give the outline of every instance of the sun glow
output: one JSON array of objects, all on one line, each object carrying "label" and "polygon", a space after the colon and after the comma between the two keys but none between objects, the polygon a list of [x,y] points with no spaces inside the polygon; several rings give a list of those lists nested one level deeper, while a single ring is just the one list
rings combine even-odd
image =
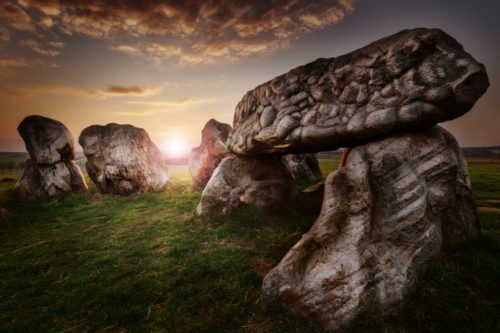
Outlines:
[{"label": "sun glow", "polygon": [[186,156],[189,152],[189,148],[186,142],[183,138],[179,137],[172,137],[166,140],[165,149],[165,153],[170,157],[182,157]]}]

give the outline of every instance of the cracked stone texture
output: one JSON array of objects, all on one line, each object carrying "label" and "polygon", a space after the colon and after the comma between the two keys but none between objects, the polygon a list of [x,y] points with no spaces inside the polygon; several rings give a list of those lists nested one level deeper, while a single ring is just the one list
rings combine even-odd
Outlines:
[{"label": "cracked stone texture", "polygon": [[79,138],[79,142],[88,160],[86,164],[87,171],[91,179],[101,193],[110,193],[122,195],[152,191],[162,191],[166,188],[169,179],[166,165],[161,152],[151,140],[148,134],[144,129],[135,127],[131,125],[121,125],[112,123],[104,126],[94,125],[83,130]]},{"label": "cracked stone texture", "polygon": [[289,203],[293,187],[293,180],[286,169],[280,156],[239,157],[234,155],[230,155],[222,160],[215,170],[212,176],[203,191],[200,202],[197,207],[196,211],[199,216],[216,215],[229,216],[242,206],[251,205],[269,212],[279,211]]},{"label": "cracked stone texture", "polygon": [[23,194],[29,196],[54,195],[58,193],[71,192],[80,192],[88,189],[80,169],[74,160],[75,156],[74,151],[74,141],[70,132],[66,126],[60,122],[46,117],[34,115],[25,118],[18,127],[18,131],[25,143],[25,145],[30,157],[26,163],[23,175],[16,185],[16,188]]},{"label": "cracked stone texture", "polygon": [[321,212],[313,226],[264,279],[263,292],[267,298],[280,300],[290,309],[321,324],[326,330],[335,330],[346,326],[362,311],[374,311],[378,315],[387,313],[398,307],[415,284],[417,277],[425,268],[431,257],[438,255],[443,248],[451,247],[476,237],[480,231],[465,161],[457,143],[452,135],[437,127],[418,133],[401,134],[353,148],[348,156],[346,166],[330,174],[325,183],[325,195]]},{"label": "cracked stone texture", "polygon": [[229,154],[229,152],[226,146],[226,141],[231,130],[231,126],[229,124],[221,123],[214,119],[210,119],[205,125],[202,131],[202,141],[199,147],[193,148],[191,152],[188,164],[193,183],[193,189],[198,190],[202,190],[207,184],[215,169],[219,164],[221,160]]},{"label": "cracked stone texture", "polygon": [[309,153],[359,145],[403,131],[430,128],[437,123],[456,118],[466,113],[490,85],[484,66],[471,57],[456,40],[440,30],[420,28],[402,31],[394,35],[381,39],[348,54],[334,58],[320,59],[294,69],[265,83],[246,93],[236,107],[232,131],[228,140],[228,148],[234,153],[243,155],[269,153]]}]

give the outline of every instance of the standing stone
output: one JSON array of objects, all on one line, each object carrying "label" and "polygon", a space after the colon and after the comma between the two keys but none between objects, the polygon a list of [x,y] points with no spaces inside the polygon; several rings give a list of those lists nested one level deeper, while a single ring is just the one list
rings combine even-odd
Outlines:
[{"label": "standing stone", "polygon": [[73,137],[66,126],[60,122],[49,118],[35,115],[25,118],[18,127],[18,131],[25,143],[25,145],[30,157],[26,162],[24,172],[16,187],[22,194],[30,196],[53,195],[58,193],[73,192],[79,192],[87,190],[87,186],[79,167],[75,162],[74,145]]},{"label": "standing stone", "polygon": [[235,154],[246,155],[270,153],[310,153],[346,147],[352,147],[408,130],[431,128],[438,123],[456,118],[469,111],[476,101],[487,89],[489,82],[484,66],[478,62],[453,38],[441,30],[420,28],[402,31],[347,54],[336,58],[322,58],[296,68],[265,83],[246,93],[236,107],[232,130],[227,143],[229,149]]},{"label": "standing stone", "polygon": [[270,212],[282,209],[289,201],[292,191],[293,181],[282,162],[281,157],[277,156],[239,157],[232,155],[223,159],[215,170],[213,174],[202,193],[201,199],[196,210],[198,215],[218,215],[227,216],[232,214],[239,208],[246,205],[254,206]]},{"label": "standing stone", "polygon": [[168,183],[167,166],[161,152],[151,140],[147,132],[143,129],[128,125],[121,125],[112,123],[104,126],[94,125],[83,130],[79,138],[79,143],[84,148],[84,153],[88,160],[86,166],[88,174],[100,192],[127,195],[138,192],[161,191],[165,189]]},{"label": "standing stone", "polygon": [[317,181],[322,179],[322,175],[317,158],[316,158],[315,154],[290,154],[283,156],[283,162],[285,166],[291,175],[293,179],[298,180],[310,180]]},{"label": "standing stone", "polygon": [[477,237],[479,228],[465,162],[459,147],[452,135],[436,127],[420,133],[400,134],[351,149],[345,166],[330,174],[325,183],[325,196],[321,213],[313,226],[264,279],[262,292],[269,298],[279,300],[292,310],[319,323],[327,330],[336,330],[347,325],[361,312],[370,311],[383,315],[402,303],[408,293],[415,285],[418,275],[424,271],[430,259],[443,249]]},{"label": "standing stone", "polygon": [[219,164],[221,160],[229,154],[226,145],[226,141],[231,130],[231,125],[219,122],[214,119],[210,119],[203,128],[202,133],[202,141],[200,146],[192,149],[188,164],[193,183],[193,189],[198,190],[203,190],[213,173],[215,169]]}]

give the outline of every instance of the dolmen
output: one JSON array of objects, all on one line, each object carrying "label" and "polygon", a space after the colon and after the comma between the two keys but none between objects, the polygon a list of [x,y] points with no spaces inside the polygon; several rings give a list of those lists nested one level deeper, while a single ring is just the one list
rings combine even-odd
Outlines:
[{"label": "dolmen", "polygon": [[[280,202],[287,194],[281,178],[279,156],[289,154],[307,154],[344,147],[349,148],[344,165],[326,177],[324,185],[323,205],[317,220],[306,234],[264,278],[262,289],[264,299],[279,301],[296,314],[311,319],[329,331],[345,328],[360,314],[384,315],[392,312],[400,306],[415,286],[430,260],[446,250],[476,238],[480,230],[465,159],[455,138],[436,124],[454,119],[468,112],[490,85],[484,66],[471,57],[456,40],[440,30],[420,28],[402,31],[338,58],[320,59],[294,69],[265,83],[246,93],[236,107],[233,125],[226,144],[232,155],[220,163],[203,191],[197,213],[208,213],[209,204],[217,214],[223,206],[233,210],[235,197],[243,198],[245,202],[258,202],[258,196],[271,191],[263,185],[276,181],[276,189],[269,201]],[[258,179],[263,189],[240,188],[243,178]],[[275,173],[258,172],[262,167]]]},{"label": "dolmen", "polygon": [[79,138],[79,142],[87,159],[86,168],[89,176],[100,192],[122,195],[127,195],[152,191],[164,191],[168,184],[168,169],[161,152],[153,142],[145,130],[131,125],[123,125],[112,123],[104,126],[98,125],[93,125],[84,129]]},{"label": "dolmen", "polygon": [[27,150],[29,154],[29,158],[26,162],[23,174],[21,178],[16,184],[15,188],[23,195],[31,197],[46,196],[50,196],[62,193],[75,193],[86,191],[87,187],[81,171],[75,160],[74,140],[70,132],[66,126],[59,121],[45,117],[34,115],[25,118],[18,126],[18,131],[24,141]]}]

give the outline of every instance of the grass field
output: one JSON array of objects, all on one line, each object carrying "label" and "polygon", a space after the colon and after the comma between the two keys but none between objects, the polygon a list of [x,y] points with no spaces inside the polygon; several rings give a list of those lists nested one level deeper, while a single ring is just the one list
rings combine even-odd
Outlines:
[{"label": "grass field", "polygon": [[[187,173],[171,174],[171,186],[166,193],[154,193],[122,197],[98,194],[92,187],[89,194],[57,196],[46,200],[22,201],[11,191],[14,181],[0,181],[0,332],[317,332],[317,327],[289,313],[278,304],[264,304],[260,299],[261,279],[314,222],[314,216],[301,216],[291,211],[281,216],[266,216],[254,209],[246,209],[231,218],[202,220],[193,215],[201,193],[190,191],[190,179]],[[500,162],[471,160],[469,166],[484,232],[479,240],[450,254],[442,261],[433,261],[416,291],[398,316],[370,320],[362,316],[350,328],[349,332],[500,332]],[[325,174],[335,168],[338,160],[320,161]]]}]

